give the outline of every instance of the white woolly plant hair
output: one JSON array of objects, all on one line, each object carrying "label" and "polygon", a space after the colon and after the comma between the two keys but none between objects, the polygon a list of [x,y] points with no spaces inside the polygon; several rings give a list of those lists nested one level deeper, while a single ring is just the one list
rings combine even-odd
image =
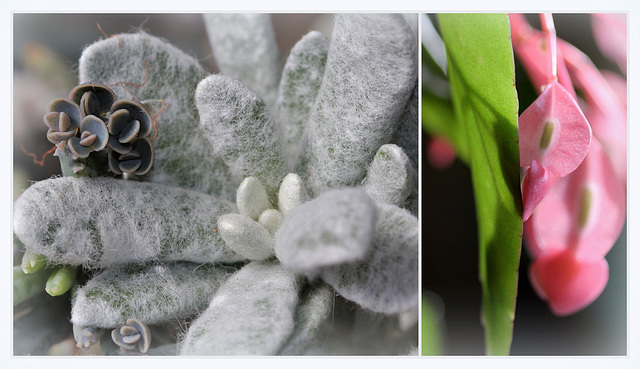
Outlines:
[{"label": "white woolly plant hair", "polygon": [[368,169],[367,174],[363,182],[363,186],[372,198],[379,201],[403,207],[407,205],[407,200],[413,191],[417,175],[410,159],[399,146],[392,144],[385,144],[379,148],[375,156]]},{"label": "white woolly plant hair", "polygon": [[376,224],[371,251],[359,262],[339,265],[325,269],[322,274],[322,279],[337,290],[339,294],[369,310],[386,314],[393,314],[417,308],[418,300],[418,239],[419,235],[418,219],[408,211],[393,205],[378,202],[377,206],[379,215]]},{"label": "white woolly plant hair", "polygon": [[71,322],[76,325],[104,328],[114,328],[124,325],[128,319],[135,318],[149,325],[161,323],[177,319],[184,319],[200,312],[205,308],[218,288],[235,272],[234,268],[208,264],[201,264],[185,262],[176,263],[131,265],[107,269],[95,275],[83,286],[77,289],[73,297],[73,305],[71,313]]},{"label": "white woolly plant hair", "polygon": [[[316,282],[310,286],[292,318],[290,309],[274,317],[287,328],[284,332],[273,327],[265,328],[274,334],[275,344],[254,333],[255,326],[233,323],[239,313],[255,303],[255,297],[247,294],[234,310],[222,306],[220,302],[214,304],[197,320],[184,338],[184,354],[222,353],[217,345],[221,345],[233,325],[234,336],[244,337],[243,345],[233,353],[287,354],[323,351],[316,345],[316,338],[329,314],[333,293],[336,291],[370,311],[393,314],[415,309],[417,305],[418,251],[417,235],[418,231],[417,218],[398,206],[374,201],[366,191],[384,195],[397,192],[397,196],[381,196],[382,201],[391,199],[403,204],[411,188],[411,168],[402,150],[394,145],[385,145],[379,151],[382,164],[371,163],[365,188],[344,188],[332,189],[309,201],[301,177],[290,172],[283,180],[278,195],[279,210],[272,209],[266,191],[257,178],[247,177],[239,187],[236,199],[240,214],[225,214],[219,218],[218,224],[222,238],[230,248],[251,260],[253,266],[270,257],[274,245],[278,264],[294,274],[308,277]],[[284,213],[284,222],[276,231],[273,240],[261,221],[266,212]],[[401,181],[391,182],[379,176],[380,170],[390,170],[400,175]],[[253,310],[258,326],[267,317]],[[288,323],[292,320],[296,323],[292,329]],[[288,335],[287,342],[282,341]]]},{"label": "white woolly plant hair", "polygon": [[[301,172],[309,172],[308,181],[311,193],[316,194],[341,185],[356,185],[363,179],[368,165],[379,147],[390,140],[398,125],[399,118],[406,106],[415,85],[417,76],[417,46],[415,36],[401,15],[377,14],[345,14],[336,16],[323,80],[307,124]],[[354,85],[343,81],[358,81]]]},{"label": "white woolly plant hair", "polygon": [[327,267],[361,260],[368,252],[372,243],[374,226],[377,218],[376,206],[370,196],[360,189],[352,188],[331,190],[308,202],[301,205],[290,213],[286,221],[275,235],[276,256],[287,268],[301,274],[314,278],[320,270]]},{"label": "white woolly plant hair", "polygon": [[272,27],[270,14],[217,14],[204,14],[205,25],[215,60],[221,74],[227,75],[241,81],[260,96],[269,108],[273,108],[280,75],[279,55],[274,32]]},{"label": "white woolly plant hair", "polygon": [[410,192],[404,207],[417,217],[418,211],[418,192],[419,188],[418,181],[418,134],[419,130],[418,107],[418,87],[417,81],[410,99],[403,113],[399,119],[399,126],[392,138],[392,142],[401,148],[409,159],[414,174]]},{"label": "white woolly plant hair", "polygon": [[291,51],[284,67],[278,91],[278,96],[275,108],[276,123],[283,148],[283,154],[289,171],[294,171],[298,165],[302,135],[318,93],[324,74],[329,45],[328,39],[321,33],[317,31],[311,31],[295,44]]},{"label": "white woolly plant hair", "polygon": [[331,315],[334,304],[335,293],[331,287],[319,281],[308,285],[307,288],[303,289],[300,294],[300,301],[294,318],[295,326],[291,335],[279,351],[278,355],[318,355],[324,352],[322,337],[327,335],[330,328],[324,324]]},{"label": "white woolly plant hair", "polygon": [[[417,219],[407,211],[393,205],[387,205],[380,203],[368,207],[369,213],[375,213],[376,208],[382,209],[383,214],[382,221],[376,223],[376,231],[368,234],[375,234],[376,241],[361,242],[363,247],[352,260],[358,262],[343,264],[348,258],[338,258],[334,260],[325,260],[327,264],[320,264],[307,267],[299,265],[297,261],[311,259],[310,254],[302,252],[303,256],[298,258],[293,262],[286,263],[288,252],[301,252],[295,246],[295,242],[289,244],[294,246],[286,247],[290,230],[300,230],[303,235],[319,235],[318,239],[326,236],[326,231],[334,231],[343,227],[319,227],[319,221],[309,221],[306,216],[295,216],[296,209],[286,213],[281,205],[280,209],[285,216],[285,222],[276,234],[275,244],[277,257],[288,268],[303,274],[314,275],[322,271],[323,279],[329,281],[338,291],[342,290],[349,294],[353,300],[374,311],[384,312],[389,314],[417,307]],[[392,151],[394,161],[385,168],[378,168],[385,165],[372,165],[368,185],[368,191],[375,196],[380,195],[380,201],[387,201],[404,206],[407,194],[411,193],[414,175],[413,168],[400,148],[396,146]],[[372,143],[365,150],[369,149],[373,150],[371,154],[365,154],[365,158],[360,157],[358,165],[352,165],[361,169],[360,178],[364,178],[367,167],[372,158],[374,153],[382,143],[395,138],[390,136],[398,126],[406,129],[411,124],[403,124],[414,116],[416,122],[414,122],[417,128],[417,115],[413,114],[418,110],[407,107],[407,102],[416,85],[416,70],[415,65],[410,65],[405,71],[403,94],[404,98],[398,100],[386,101],[380,101],[380,106],[375,107],[380,111],[395,111],[394,118],[385,120],[380,122],[388,132],[385,137],[379,138],[379,143]],[[260,225],[255,222],[256,218],[247,214],[237,214],[224,220],[220,231],[232,249],[244,254],[240,247],[231,246],[232,245],[266,244],[267,232],[261,237],[243,237],[242,232],[234,234],[233,237],[225,238],[225,233],[229,234],[234,228],[239,229],[247,227],[251,224],[251,228],[259,229]],[[324,73],[323,86],[332,79],[338,81],[345,77],[344,72],[351,69],[351,65],[337,63],[335,68],[329,72],[328,62]],[[232,113],[220,112],[219,108],[205,121],[212,122],[211,127],[217,129],[216,125],[222,119],[211,119],[217,115],[222,115],[227,122],[245,121],[249,119],[245,118],[238,118],[238,113]],[[392,169],[397,173],[401,174],[399,183],[393,185],[375,176],[383,169]],[[394,22],[402,30],[393,36],[406,39],[412,39],[406,28],[402,28],[403,20],[390,17],[384,20]],[[328,93],[321,97],[330,100],[330,105],[348,95],[344,90],[330,90],[333,94]],[[334,124],[333,128],[342,135],[352,133],[354,124]],[[380,90],[384,93],[387,86],[375,85],[375,80],[370,82],[368,86],[373,84],[374,89],[368,92],[375,96]],[[394,222],[388,219],[397,220],[401,223],[407,225],[394,230],[389,229]],[[258,130],[258,137],[264,137],[272,135],[270,122],[267,132]],[[207,135],[214,146],[214,142],[222,141],[214,133]],[[335,193],[328,188],[339,185],[331,181],[328,186],[321,191],[328,191],[327,195]],[[386,265],[379,260],[399,260],[397,265]],[[331,205],[331,201],[327,201],[327,206],[323,207],[325,201],[319,201],[321,208],[335,210]],[[374,23],[370,19],[359,24],[364,29]],[[315,96],[315,91],[308,94],[312,100],[320,101],[320,96]],[[409,49],[409,59],[415,56],[414,44]],[[340,143],[344,143],[343,138],[339,135],[330,137]],[[383,44],[388,43],[389,38],[380,37],[377,41]],[[369,126],[362,134],[368,136],[372,133]],[[344,272],[345,278],[336,278],[336,273]],[[337,255],[333,252],[320,253],[323,257],[327,255]],[[349,217],[337,217],[349,224]],[[346,32],[343,28],[338,27],[333,32]],[[335,53],[343,53],[349,47],[343,46],[345,48]],[[403,141],[404,137],[400,133],[397,141]],[[289,122],[278,121],[277,123],[285,126]],[[233,99],[241,100],[246,98],[242,96],[237,96]],[[330,167],[336,162],[322,163]],[[284,247],[285,251],[278,252],[278,247]],[[244,255],[249,258],[265,256],[251,256],[245,253]],[[338,175],[334,173],[334,178],[340,178],[342,171]],[[370,281],[374,282],[372,288],[366,283]],[[314,176],[315,172],[309,169],[309,175]],[[405,278],[398,281],[397,275],[401,275]],[[407,140],[406,145],[411,146],[412,140]],[[323,222],[330,217],[319,217]],[[245,96],[251,96],[246,91],[241,94]],[[280,134],[282,137],[282,127],[278,125]],[[308,68],[318,67],[313,64],[306,67]],[[290,87],[282,81],[281,86]],[[362,74],[371,73],[363,69]],[[360,15],[353,15],[354,18],[359,19]],[[266,211],[261,207],[257,212]],[[279,195],[279,201],[283,200],[283,196]],[[292,63],[296,60],[293,53]],[[223,79],[217,78],[216,84]],[[395,290],[400,292],[394,297]],[[318,103],[311,109],[317,109]],[[372,250],[368,252],[370,246],[374,246]],[[301,163],[305,166],[309,161]],[[311,211],[304,214],[310,214],[315,212]],[[361,123],[369,117],[364,117]],[[309,206],[314,206],[313,200]],[[327,251],[327,249],[318,248],[323,251]],[[339,247],[335,250],[345,250]],[[228,114],[232,119],[224,116]],[[300,170],[306,174],[307,170]],[[344,151],[338,154],[345,155]],[[353,224],[362,224],[360,221]],[[290,157],[286,159],[291,163]],[[356,181],[350,184],[357,184],[357,179]],[[321,245],[326,247],[329,243]],[[235,142],[240,142],[237,137]],[[223,141],[229,142],[230,138]],[[273,189],[268,191],[273,194]],[[349,236],[345,239],[352,240]],[[338,162],[338,166],[344,164]],[[340,235],[337,239],[345,236]],[[299,207],[304,209],[304,205]],[[393,195],[394,190],[397,194]],[[265,147],[269,145],[261,145]],[[346,269],[338,269],[342,267]]]},{"label": "white woolly plant hair", "polygon": [[64,177],[38,182],[25,191],[14,204],[14,231],[29,252],[42,255],[52,264],[82,265],[91,268],[102,268],[133,262],[143,263],[151,260],[209,262],[236,262],[244,259],[226,247],[215,228],[216,221],[220,215],[235,211],[235,204],[193,191],[157,184],[104,178],[94,179]]},{"label": "white woolly plant hair", "polygon": [[269,112],[264,102],[252,91],[237,80],[223,75],[212,75],[199,82],[196,92],[196,103],[200,116],[200,128],[211,144],[215,155],[219,156],[230,169],[232,180],[240,184],[245,177],[255,176],[262,182],[271,198],[272,202],[276,201],[275,196],[281,180],[286,173],[280,142]]},{"label": "white woolly plant hair", "polygon": [[[277,263],[265,262],[252,262],[244,267],[232,277],[220,288],[208,307],[191,326],[179,349],[180,355],[275,355],[295,329],[294,316],[298,302],[298,294],[300,286],[300,280],[295,274],[287,270]],[[248,302],[245,295],[252,296]]]},{"label": "white woolly plant hair", "polygon": [[[343,188],[329,190],[311,201],[303,202],[307,198],[300,176],[291,173],[283,180],[278,197],[284,220],[271,240],[270,233],[260,224],[261,212],[278,211],[270,208],[265,190],[255,178],[246,178],[239,188],[237,199],[240,214],[226,214],[220,217],[218,223],[222,238],[231,249],[251,260],[264,260],[270,256],[274,247],[277,259],[288,269],[312,279],[319,276],[347,298],[370,310],[387,314],[393,314],[409,310],[417,304],[418,254],[418,220],[410,212],[397,206],[405,203],[412,187],[412,169],[406,156],[400,148],[393,144],[381,147],[371,166],[363,188]],[[393,173],[392,177],[380,176],[381,170]],[[385,264],[384,260],[394,260]]]}]

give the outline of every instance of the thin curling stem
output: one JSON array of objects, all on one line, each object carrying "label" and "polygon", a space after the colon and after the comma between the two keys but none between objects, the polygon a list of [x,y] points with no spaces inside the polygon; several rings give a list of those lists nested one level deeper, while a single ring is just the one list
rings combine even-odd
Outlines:
[{"label": "thin curling stem", "polygon": [[551,74],[552,78],[550,82],[557,81],[557,41],[556,32],[553,19],[551,13],[544,13],[540,14],[542,30],[546,33],[546,44],[548,45],[550,52],[550,60]]}]

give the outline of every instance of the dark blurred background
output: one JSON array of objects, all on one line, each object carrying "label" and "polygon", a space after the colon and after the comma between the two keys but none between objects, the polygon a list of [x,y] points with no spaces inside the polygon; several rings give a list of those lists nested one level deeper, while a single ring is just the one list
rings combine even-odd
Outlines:
[{"label": "dark blurred background", "polygon": [[[478,276],[478,249],[474,199],[469,168],[457,160],[449,169],[437,170],[430,165],[423,148],[422,169],[422,287],[437,308],[441,317],[442,350],[444,355],[484,355],[484,333],[480,323],[481,291]],[[521,258],[512,350],[511,355],[627,355],[627,243],[625,226],[619,239],[606,258],[610,267],[610,279],[602,295],[586,309],[567,317],[556,317],[550,311],[546,303],[537,296],[531,286],[527,275],[530,259],[524,249]],[[596,46],[592,35],[590,17],[585,14],[553,14],[558,36],[571,43],[587,54],[598,67],[620,73],[618,67],[603,56]],[[521,112],[535,100],[536,95],[516,59],[516,79]],[[533,26],[539,28],[539,19],[536,13],[526,16]]]}]

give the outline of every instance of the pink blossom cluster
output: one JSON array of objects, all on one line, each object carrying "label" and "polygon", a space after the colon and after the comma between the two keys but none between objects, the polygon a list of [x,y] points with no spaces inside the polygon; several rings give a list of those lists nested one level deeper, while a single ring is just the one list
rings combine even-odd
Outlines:
[{"label": "pink blossom cluster", "polygon": [[[524,234],[525,244],[533,260],[529,270],[530,279],[538,295],[548,302],[553,313],[557,315],[568,315],[585,308],[601,294],[608,282],[609,270],[605,257],[619,236],[626,218],[627,138],[626,79],[618,75],[598,70],[586,55],[570,44],[556,37],[551,14],[541,14],[542,31],[532,28],[522,14],[510,14],[512,40],[515,53],[540,96],[518,117],[520,164],[523,172],[522,187]],[[603,42],[602,51],[616,61],[622,71],[626,74],[626,17],[614,14],[592,14],[595,39]]]}]

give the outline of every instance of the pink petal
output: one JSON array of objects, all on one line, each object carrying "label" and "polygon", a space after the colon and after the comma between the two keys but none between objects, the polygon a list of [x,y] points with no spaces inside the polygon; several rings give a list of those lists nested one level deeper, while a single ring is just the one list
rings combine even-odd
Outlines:
[{"label": "pink petal", "polygon": [[456,152],[450,143],[441,137],[435,137],[430,140],[428,145],[427,156],[430,164],[436,169],[443,170],[451,166],[456,157]]},{"label": "pink petal", "polygon": [[574,208],[576,212],[577,228],[576,242],[572,245],[578,258],[586,260],[595,260],[606,255],[618,238],[624,225],[626,214],[626,192],[624,186],[617,180],[612,163],[597,140],[594,140],[589,153],[583,164],[571,175],[569,188],[574,189],[570,197],[574,203]]},{"label": "pink petal", "polygon": [[619,114],[620,108],[622,104],[617,95],[597,68],[586,55],[572,45],[559,39],[558,44],[572,79],[575,83],[577,88],[584,91],[587,102],[591,105],[596,106],[607,115]]},{"label": "pink petal", "polygon": [[614,60],[618,65],[623,73],[626,75],[627,65],[627,25],[626,14],[622,13],[602,13],[602,14],[592,14],[592,27],[595,41],[603,54]]},{"label": "pink petal", "polygon": [[624,133],[626,130],[626,103],[619,98],[619,94],[615,91],[600,72],[586,55],[570,44],[559,40],[559,46],[562,50],[565,61],[569,71],[578,89],[582,90],[589,105],[600,110],[603,114],[614,121],[608,124],[615,127],[619,130],[619,126],[625,127]]},{"label": "pink petal", "polygon": [[[544,48],[545,42],[545,35],[542,31],[531,28],[522,14],[509,14],[513,42],[514,51],[519,60],[522,64],[536,91],[541,92],[542,87],[552,82],[555,78],[549,74],[549,68],[547,65],[549,61],[548,51]],[[557,79],[575,99],[575,94],[573,86],[562,55],[562,51],[558,46],[557,55]]]},{"label": "pink petal", "polygon": [[608,83],[611,87],[615,93],[619,101],[623,104],[626,109],[627,105],[627,80],[623,77],[618,74],[608,71],[602,69],[601,73],[604,78]]},{"label": "pink petal", "polygon": [[589,153],[580,167],[568,176],[553,180],[548,192],[524,226],[526,245],[531,254],[536,257],[556,249],[572,249],[578,259],[589,261],[595,261],[604,257],[618,238],[623,227],[626,215],[625,189],[617,179],[610,161],[597,140],[593,140]]},{"label": "pink petal", "polygon": [[594,137],[600,142],[604,150],[608,156],[612,164],[616,176],[626,189],[627,180],[627,152],[626,129],[626,123],[624,127],[624,132],[621,131],[622,127],[614,127],[615,125],[597,109],[589,109],[585,111],[587,117],[593,128]]},{"label": "pink petal", "polygon": [[549,178],[549,173],[534,159],[532,162],[531,167],[525,171],[522,187],[522,195],[524,211],[523,212],[523,221],[527,221],[530,216],[548,191],[550,179]]},{"label": "pink petal", "polygon": [[523,229],[524,244],[531,257],[536,258],[543,254],[555,251],[561,251],[566,249],[568,245],[568,236],[569,230],[573,225],[572,214],[563,196],[566,192],[565,188],[567,184],[566,177],[562,178],[550,176],[550,181],[547,193],[537,206],[536,211],[531,214],[527,221],[524,222]]},{"label": "pink petal", "polygon": [[560,42],[569,71],[578,88],[583,91],[588,107],[585,111],[593,130],[593,134],[601,143],[618,169],[618,173],[622,182],[626,183],[627,130],[627,119],[626,98],[621,100],[620,95],[626,96],[626,85],[624,92],[617,92],[593,64],[588,57],[571,45],[565,42]]},{"label": "pink petal", "polygon": [[528,167],[535,158],[551,174],[562,177],[570,173],[578,167],[588,152],[591,136],[591,130],[588,122],[574,99],[561,84],[553,81],[538,98],[521,115],[518,122],[519,128],[520,167]]},{"label": "pink petal", "polygon": [[537,258],[530,267],[529,274],[532,285],[540,297],[547,300],[553,313],[559,316],[569,315],[583,309],[594,301],[603,291],[608,281],[609,275],[608,263],[603,258],[595,261],[581,261],[575,257],[571,251],[567,251],[546,253]]}]

